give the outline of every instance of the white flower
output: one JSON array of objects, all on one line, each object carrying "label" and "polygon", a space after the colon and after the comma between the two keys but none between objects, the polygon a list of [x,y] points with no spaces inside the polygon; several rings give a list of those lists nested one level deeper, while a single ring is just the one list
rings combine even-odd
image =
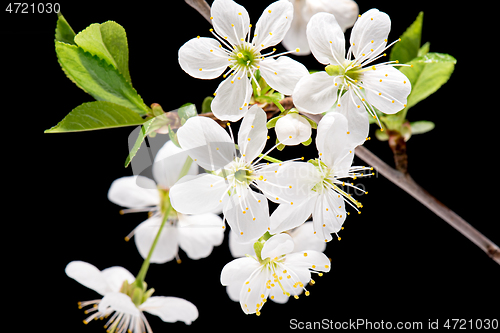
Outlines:
[{"label": "white flower", "polygon": [[[122,213],[129,212],[150,211],[150,218],[140,224],[127,236],[126,241],[133,235],[138,250],[142,257],[146,258],[160,227],[166,207],[169,203],[168,198],[170,188],[174,185],[188,156],[185,152],[169,140],[158,152],[155,158],[152,171],[157,184],[152,180],[143,176],[132,176],[119,178],[112,183],[108,193],[109,200],[118,205],[130,208],[121,211]],[[180,261],[178,255],[179,247],[192,259],[198,259],[206,257],[212,252],[213,247],[222,244],[224,231],[221,227],[222,219],[212,212],[195,215],[187,215],[179,213],[171,208],[168,220],[161,232],[159,240],[150,260],[153,263],[164,263],[176,258]],[[190,168],[188,174],[196,176],[198,167],[194,162]]]},{"label": "white flower", "polygon": [[[173,297],[151,296],[155,289],[139,290],[133,283],[136,279],[129,271],[122,267],[116,266],[105,269],[101,271],[91,264],[81,261],[72,261],[66,267],[65,272],[71,278],[102,295],[102,299],[98,299],[79,303],[80,308],[92,305],[89,309],[85,310],[85,314],[92,314],[83,321],[86,324],[94,319],[103,319],[111,316],[105,325],[109,332],[130,332],[134,333],[153,332],[143,312],[147,312],[157,316],[166,322],[182,321],[189,325],[198,318],[198,310],[192,303],[181,298]],[[131,296],[135,298],[134,302]]]},{"label": "white flower", "polygon": [[[211,210],[221,205],[224,216],[233,231],[237,232],[239,241],[244,242],[255,240],[263,235],[269,229],[269,214],[266,196],[274,196],[272,184],[266,184],[268,176],[277,173],[277,165],[266,163],[258,163],[263,158],[258,158],[267,142],[266,113],[254,104],[241,123],[238,134],[238,143],[240,155],[237,155],[233,140],[222,127],[213,120],[205,117],[192,117],[178,130],[177,135],[180,144],[196,163],[211,173],[197,176],[187,176],[181,179],[170,191],[170,197],[173,208],[177,211],[188,214],[201,214]],[[265,195],[255,191],[253,187],[260,188]]]},{"label": "white flower", "polygon": [[347,132],[347,120],[342,114],[334,112],[323,117],[318,126],[316,144],[319,154],[319,158],[309,162],[292,162],[281,167],[273,181],[282,185],[279,195],[294,204],[280,204],[271,216],[271,234],[279,233],[291,229],[300,225],[312,214],[315,235],[325,242],[332,240],[331,234],[340,231],[346,218],[345,201],[357,210],[363,206],[349,194],[340,188],[345,186],[367,193],[351,183],[347,183],[340,179],[349,177],[355,179],[359,177],[372,174],[362,174],[363,170],[372,169],[365,167],[351,167],[354,155],[352,146],[350,146]]},{"label": "white flower", "polygon": [[179,63],[182,69],[193,77],[203,79],[213,79],[222,75],[228,67],[229,71],[224,74],[225,80],[220,84],[215,93],[215,97],[211,105],[214,115],[221,120],[237,121],[243,117],[247,111],[252,93],[251,79],[259,86],[255,78],[255,73],[257,69],[270,87],[286,95],[291,95],[296,84],[300,78],[308,73],[307,69],[300,63],[288,57],[281,57],[274,59],[279,55],[272,55],[274,50],[267,54],[261,54],[262,50],[277,44],[282,40],[289,27],[293,17],[293,5],[286,1],[278,1],[271,4],[266,8],[257,23],[254,32],[252,41],[250,43],[250,21],[248,13],[245,8],[230,0],[215,0],[211,8],[212,22],[214,27],[211,31],[217,39],[197,37],[185,43],[179,50]]},{"label": "white flower", "polygon": [[357,4],[352,0],[290,0],[294,7],[294,18],[290,27],[282,42],[282,43],[288,50],[292,51],[299,47],[300,51],[293,54],[303,55],[307,55],[311,53],[307,40],[306,33],[306,26],[312,16],[319,12],[325,12],[333,14],[341,28],[345,32],[347,28],[352,27],[358,16],[359,9]]},{"label": "white flower", "polygon": [[[293,229],[285,232],[292,238],[294,244],[294,248],[293,252],[298,252],[306,250],[312,250],[323,253],[326,248],[326,243],[323,241],[315,237],[310,237],[313,232],[313,224],[310,220]],[[232,230],[229,235],[229,248],[232,256],[236,258],[248,255],[255,256],[254,242],[245,243],[241,243],[236,240],[237,236]]]},{"label": "white flower", "polygon": [[[386,114],[394,114],[406,106],[408,96],[411,90],[410,82],[402,72],[394,68],[396,61],[391,61],[375,65],[366,66],[386,54],[382,53],[393,44],[386,46],[391,23],[388,15],[375,9],[371,9],[362,15],[356,22],[352,30],[350,40],[350,47],[345,58],[345,42],[344,35],[334,16],[327,13],[319,13],[313,16],[307,25],[307,36],[312,53],[318,61],[326,66],[324,71],[303,77],[296,86],[293,94],[295,106],[300,110],[314,114],[325,112],[336,104],[336,110],[346,116],[349,122],[348,130],[352,133],[351,139],[356,145],[363,143],[368,134],[369,126],[367,111],[376,119],[375,108]],[[347,91],[342,95],[343,90]]]},{"label": "white flower", "polygon": [[285,145],[297,145],[310,139],[312,131],[310,123],[302,116],[295,112],[291,112],[277,120],[275,128],[276,133],[277,137],[280,142],[286,142]]},{"label": "white flower", "polygon": [[286,234],[280,234],[270,238],[263,246],[259,257],[255,258],[251,257],[238,258],[225,265],[221,273],[221,284],[233,290],[239,290],[239,294],[233,292],[231,298],[239,301],[243,311],[248,314],[255,313],[259,315],[262,307],[269,297],[279,303],[284,303],[288,297],[292,295],[297,299],[304,289],[306,297],[310,294],[304,287],[311,280],[311,272],[330,272],[330,261],[323,253],[310,250],[293,253],[294,245],[292,238]]}]

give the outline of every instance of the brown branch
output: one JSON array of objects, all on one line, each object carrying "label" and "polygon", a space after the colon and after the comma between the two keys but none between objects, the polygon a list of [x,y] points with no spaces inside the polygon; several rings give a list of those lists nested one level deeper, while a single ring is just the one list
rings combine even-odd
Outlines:
[{"label": "brown branch", "polygon": [[203,0],[185,0],[186,3],[198,11],[210,24],[212,23],[210,17],[210,6]]},{"label": "brown branch", "polygon": [[499,247],[455,213],[426,191],[413,180],[408,173],[404,173],[394,169],[387,164],[363,146],[358,146],[355,151],[356,155],[379,172],[389,180],[415,198],[429,209],[448,223],[480,248],[495,261],[500,264],[500,251]]}]

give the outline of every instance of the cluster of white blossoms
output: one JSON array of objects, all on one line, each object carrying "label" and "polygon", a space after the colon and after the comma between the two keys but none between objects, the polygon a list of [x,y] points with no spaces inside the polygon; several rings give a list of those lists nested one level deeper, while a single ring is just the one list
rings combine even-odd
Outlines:
[{"label": "cluster of white blossoms", "polygon": [[[291,234],[312,216],[312,222],[308,222],[308,235],[300,233],[307,239],[326,244],[340,231],[347,216],[346,203],[358,212],[363,205],[350,194],[349,188],[366,193],[348,180],[370,175],[373,168],[352,166],[355,147],[364,143],[368,135],[369,115],[376,117],[376,110],[387,113],[394,113],[404,108],[411,87],[408,79],[394,67],[396,62],[371,64],[385,54],[390,26],[389,15],[373,9],[358,17],[358,6],[352,1],[332,1],[332,8],[350,8],[343,11],[324,12],[319,5],[322,1],[294,1],[295,9],[290,1],[276,1],[266,8],[257,23],[250,42],[251,27],[248,14],[244,8],[231,0],[215,0],[211,9],[212,32],[215,38],[195,37],[179,49],[179,62],[184,71],[196,78],[212,79],[222,75],[225,79],[217,88],[211,107],[214,115],[222,121],[236,121],[242,118],[236,142],[229,122],[228,132],[212,119],[205,117],[191,117],[177,132],[178,141],[183,150],[207,173],[199,175],[186,175],[169,190],[172,207],[181,214],[202,214],[221,209],[224,217],[231,229],[231,250],[238,258],[227,264],[222,271],[221,280],[232,300],[239,301],[244,312],[259,314],[268,297],[283,304],[289,296],[299,297],[311,279],[311,273],[321,274],[330,270],[330,260],[309,241],[311,248],[295,248]],[[292,95],[294,110],[284,110],[270,127],[263,105],[250,105],[253,91],[260,92],[260,76],[271,88],[285,95]],[[267,155],[276,147],[311,143],[312,123],[301,114],[326,114],[317,125],[315,142],[317,157],[308,161],[303,158],[279,161]],[[286,37],[284,44],[290,53],[303,54],[311,52],[320,63],[326,66],[324,71],[311,74],[298,62],[273,51],[263,55],[262,50],[280,43]],[[268,137],[268,127],[275,128],[278,143],[264,152]],[[349,48],[346,54],[344,31],[353,25]],[[278,204],[277,208],[270,214],[268,201]],[[303,46],[293,46],[294,41]]]},{"label": "cluster of white blossoms", "polygon": [[[149,218],[137,226],[125,239],[133,238],[145,263],[164,263],[175,258],[180,262],[179,247],[191,259],[206,258],[223,240],[226,222],[230,227],[230,249],[235,258],[222,269],[220,280],[232,300],[239,301],[243,312],[259,314],[268,298],[283,304],[291,296],[309,295],[306,285],[315,283],[310,274],[320,275],[331,270],[330,260],[323,252],[328,242],[342,230],[350,207],[359,213],[362,204],[351,195],[352,190],[368,193],[353,184],[353,179],[372,175],[373,168],[352,165],[356,146],[363,144],[369,133],[369,115],[377,118],[377,111],[391,114],[403,109],[411,89],[410,81],[395,66],[398,62],[372,63],[385,55],[390,24],[388,15],[373,8],[358,17],[358,7],[352,0],[335,0],[275,1],[267,7],[253,29],[246,9],[231,0],[215,0],[211,6],[212,39],[198,36],[183,44],[178,53],[180,67],[191,76],[202,79],[224,78],[216,90],[211,106],[213,113],[226,127],[208,117],[196,116],[187,119],[176,133],[177,144],[169,140],[158,153],[151,169],[155,180],[140,176],[123,177],[112,182],[108,195],[109,200],[123,207],[122,213],[149,212]],[[80,307],[93,306],[85,312],[91,314],[84,322],[112,315],[107,324],[111,332],[152,331],[143,312],[149,312],[168,322],[180,320],[189,324],[199,316],[196,307],[188,301],[171,297],[150,297],[154,289],[146,289],[142,268],[137,278],[119,266],[101,271],[85,262],[71,262],[66,269],[67,275],[101,294],[102,299],[80,303]],[[260,92],[264,80],[267,88],[293,98],[294,107],[286,111],[278,101],[274,102],[282,112],[269,123],[264,104],[257,104],[251,95]],[[268,155],[275,149],[301,144],[308,145],[315,141],[314,158],[305,162],[304,157],[281,161]],[[310,53],[324,66],[324,70],[311,75],[303,64],[283,54],[291,53],[303,55]],[[288,52],[275,55],[275,50],[263,52],[283,41]],[[269,129],[275,127],[277,144],[268,145]],[[307,118],[307,114],[325,114],[318,124]],[[347,53],[343,31],[352,26]],[[240,121],[236,138],[230,122]],[[276,207],[271,213],[269,202]],[[313,140],[313,127],[317,131]]]}]

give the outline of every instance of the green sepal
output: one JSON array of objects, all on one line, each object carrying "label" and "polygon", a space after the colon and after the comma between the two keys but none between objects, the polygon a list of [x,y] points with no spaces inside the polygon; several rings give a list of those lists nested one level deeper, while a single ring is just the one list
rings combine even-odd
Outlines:
[{"label": "green sepal", "polygon": [[420,121],[410,122],[411,129],[411,133],[414,134],[423,134],[428,132],[435,128],[435,124],[434,123],[430,121],[425,121],[424,120]]},{"label": "green sepal", "polygon": [[280,151],[282,151],[285,147],[285,145],[280,143],[281,142],[277,139],[279,138],[276,138],[276,144],[278,144],[276,148]]},{"label": "green sepal", "polygon": [[135,126],[143,124],[146,121],[133,111],[125,107],[110,102],[100,101],[95,101],[82,104],[74,109],[62,120],[55,126],[45,131],[45,133],[52,133],[75,132],[96,130],[121,127],[130,126]]},{"label": "green sepal", "polygon": [[210,96],[208,96],[203,100],[202,105],[202,110],[201,112],[202,114],[207,113],[212,113],[211,104],[214,98]]},{"label": "green sepal", "polygon": [[266,123],[266,127],[269,129],[271,129],[275,127],[276,126],[276,122],[282,117],[284,116],[282,115],[278,115],[280,116],[277,116],[271,119]]},{"label": "green sepal", "polygon": [[151,106],[151,110],[154,117],[159,116],[165,113],[162,107],[157,103],[153,103]]},{"label": "green sepal", "polygon": [[142,303],[143,296],[143,292],[142,288],[134,288],[131,297],[132,301],[137,307],[141,305]]},{"label": "green sepal", "polygon": [[264,244],[259,241],[258,241],[254,243],[253,247],[257,257],[260,263],[262,261],[261,254],[262,249],[264,245]]},{"label": "green sepal", "polygon": [[311,128],[316,129],[317,129],[317,123],[314,121],[305,116],[301,116],[311,125]]},{"label": "green sepal", "polygon": [[312,142],[312,138],[310,136],[309,139],[301,143],[301,144],[305,146],[309,146]]},{"label": "green sepal", "polygon": [[383,141],[387,141],[389,139],[389,135],[388,135],[387,131],[381,131],[380,129],[376,129],[375,132],[375,136],[378,140]]},{"label": "green sepal", "polygon": [[141,304],[145,302],[149,297],[151,297],[155,290],[154,288],[150,288],[150,289],[146,291],[143,295]]}]

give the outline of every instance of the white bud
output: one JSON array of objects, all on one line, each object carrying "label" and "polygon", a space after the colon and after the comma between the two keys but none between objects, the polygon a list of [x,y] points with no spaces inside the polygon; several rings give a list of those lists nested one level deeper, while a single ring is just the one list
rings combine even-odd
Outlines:
[{"label": "white bud", "polygon": [[308,140],[311,136],[312,131],[310,123],[305,119],[297,113],[290,113],[285,116],[279,119],[276,123],[275,129],[277,136],[278,140],[285,145],[297,145],[303,142]]}]

